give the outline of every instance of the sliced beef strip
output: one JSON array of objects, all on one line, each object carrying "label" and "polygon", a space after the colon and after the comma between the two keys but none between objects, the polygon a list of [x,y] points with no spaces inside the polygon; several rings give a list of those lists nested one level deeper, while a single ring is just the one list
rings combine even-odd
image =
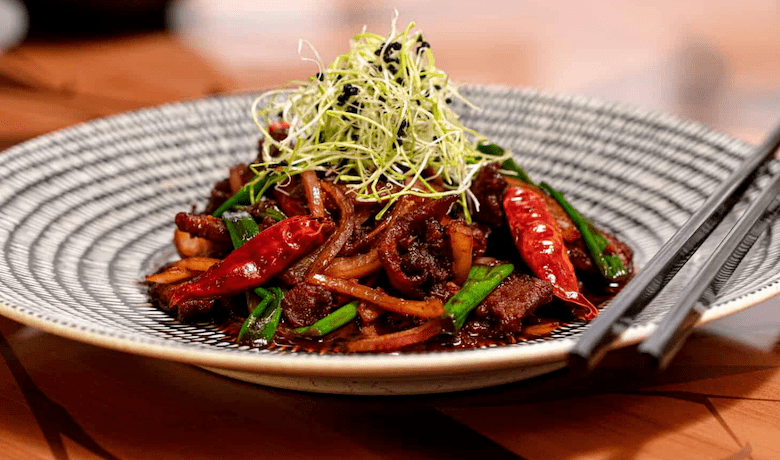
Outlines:
[{"label": "sliced beef strip", "polygon": [[551,283],[528,275],[515,273],[502,282],[494,291],[490,293],[480,306],[480,309],[485,309],[498,323],[500,328],[506,333],[519,332],[522,328],[522,319],[533,312],[537,307],[549,303],[553,300],[553,289]]},{"label": "sliced beef strip", "polygon": [[331,292],[320,286],[313,285],[306,283],[301,283],[294,286],[285,296],[282,301],[282,310],[285,317],[294,327],[301,327],[310,325],[328,314],[334,302],[334,297]]}]

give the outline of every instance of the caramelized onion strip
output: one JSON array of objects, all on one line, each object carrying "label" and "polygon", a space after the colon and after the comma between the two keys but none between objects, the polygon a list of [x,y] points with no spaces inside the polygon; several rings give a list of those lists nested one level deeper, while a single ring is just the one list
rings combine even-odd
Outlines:
[{"label": "caramelized onion strip", "polygon": [[322,251],[312,263],[307,273],[307,278],[316,273],[321,273],[327,267],[348,241],[352,234],[355,228],[354,206],[351,200],[336,186],[328,182],[322,182],[321,186],[325,191],[333,197],[340,211],[340,222],[334,234],[330,237]]},{"label": "caramelized onion strip", "polygon": [[242,176],[242,166],[235,166],[230,169],[229,180],[230,187],[232,194],[234,194],[243,187],[244,183]]},{"label": "caramelized onion strip", "polygon": [[191,257],[204,256],[215,252],[215,243],[204,238],[193,236],[189,233],[176,229],[174,232],[174,236],[173,241],[179,255],[185,258]]},{"label": "caramelized onion strip", "polygon": [[454,220],[449,223],[446,228],[447,234],[450,238],[453,260],[452,270],[454,275],[454,282],[459,285],[462,285],[468,277],[469,271],[472,265],[473,236],[471,229],[463,221]]},{"label": "caramelized onion strip", "polygon": [[413,328],[398,332],[351,341],[346,345],[347,351],[354,352],[386,352],[398,350],[404,347],[426,341],[446,331],[446,322],[441,318],[435,318],[425,322],[421,325]]},{"label": "caramelized onion strip", "polygon": [[146,276],[145,278],[147,282],[159,284],[170,284],[185,280],[193,277],[199,273],[182,267],[171,266],[162,272]]},{"label": "caramelized onion strip", "polygon": [[325,269],[324,274],[337,278],[345,279],[360,278],[377,272],[382,268],[377,249],[373,249],[367,253],[348,257],[340,257],[334,258],[331,264]]},{"label": "caramelized onion strip", "polygon": [[174,263],[173,266],[178,267],[189,270],[194,271],[200,272],[208,270],[211,266],[220,261],[220,259],[208,257],[191,257],[182,259]]},{"label": "caramelized onion strip", "polygon": [[322,286],[333,292],[346,295],[372,303],[386,310],[421,317],[431,318],[444,314],[444,308],[442,303],[439,299],[431,298],[421,301],[414,301],[402,299],[388,295],[378,290],[360,284],[354,281],[339,279],[319,274],[315,274],[306,280],[311,283]]},{"label": "caramelized onion strip", "polygon": [[308,207],[312,216],[318,218],[322,218],[326,216],[326,214],[322,192],[322,187],[319,179],[314,170],[306,170],[300,174],[306,195]]}]

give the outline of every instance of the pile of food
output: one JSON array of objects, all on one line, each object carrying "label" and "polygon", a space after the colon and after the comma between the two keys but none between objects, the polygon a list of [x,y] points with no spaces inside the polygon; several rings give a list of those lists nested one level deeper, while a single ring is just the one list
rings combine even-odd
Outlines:
[{"label": "pile of food", "polygon": [[547,183],[535,183],[516,163],[511,153],[462,125],[449,105],[456,98],[466,102],[445,74],[435,67],[430,44],[411,25],[386,37],[368,33],[357,35],[346,53],[305,82],[260,96],[251,111],[261,133],[257,159],[232,167],[227,178],[215,185],[204,211],[177,213],[174,243],[181,258],[146,277],[152,302],[182,321],[212,321],[236,336],[238,344],[336,352],[377,352],[476,347],[515,342],[548,334],[563,323],[594,318],[600,305],[616,293],[632,275],[631,248],[588,221]]}]

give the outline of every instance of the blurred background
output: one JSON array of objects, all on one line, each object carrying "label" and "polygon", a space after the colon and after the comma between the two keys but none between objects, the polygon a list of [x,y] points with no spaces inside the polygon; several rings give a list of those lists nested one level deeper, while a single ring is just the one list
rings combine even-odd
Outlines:
[{"label": "blurred background", "polygon": [[[600,0],[577,1],[507,0],[462,1],[360,0],[133,0],[0,0],[0,46],[6,50],[0,61],[0,90],[6,92],[10,81],[22,86],[41,86],[80,95],[103,96],[106,108],[92,100],[87,118],[130,108],[211,93],[268,87],[313,74],[315,67],[298,56],[298,39],[310,40],[326,62],[347,48],[349,38],[365,27],[386,35],[395,9],[399,12],[399,25],[415,21],[435,50],[437,65],[457,81],[530,86],[556,91],[578,93],[674,113],[697,120],[755,143],[780,115],[780,4],[779,0],[711,1],[638,0],[634,1]],[[4,144],[79,121],[68,114],[56,121],[41,115],[38,127],[16,133]],[[30,117],[43,109],[31,107]]]}]

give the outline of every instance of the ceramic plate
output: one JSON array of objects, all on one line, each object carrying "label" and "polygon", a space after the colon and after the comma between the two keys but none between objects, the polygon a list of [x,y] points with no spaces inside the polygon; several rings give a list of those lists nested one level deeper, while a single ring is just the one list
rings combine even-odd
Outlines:
[{"label": "ceramic plate", "polygon": [[[226,176],[229,166],[254,158],[259,134],[248,113],[253,95],[232,95],[167,105],[97,120],[34,139],[0,153],[0,314],[48,332],[111,349],[197,365],[231,377],[279,387],[319,392],[377,394],[445,392],[508,383],[562,367],[568,350],[587,325],[576,323],[558,330],[549,337],[508,346],[461,351],[400,354],[324,355],[240,348],[215,327],[179,323],[149,304],[141,279],[176,254],[171,244],[174,213],[204,204],[212,184]],[[515,88],[470,86],[461,92],[482,110],[456,106],[465,124],[485,134],[495,143],[510,148],[532,176],[559,188],[583,213],[633,246],[639,269],[750,151],[750,146],[698,124],[664,115],[588,99]],[[780,276],[780,240],[774,237],[780,226],[776,221],[704,316],[703,322],[729,315],[778,293]],[[619,345],[631,344],[647,336],[680,288],[671,285],[620,339]]]}]

